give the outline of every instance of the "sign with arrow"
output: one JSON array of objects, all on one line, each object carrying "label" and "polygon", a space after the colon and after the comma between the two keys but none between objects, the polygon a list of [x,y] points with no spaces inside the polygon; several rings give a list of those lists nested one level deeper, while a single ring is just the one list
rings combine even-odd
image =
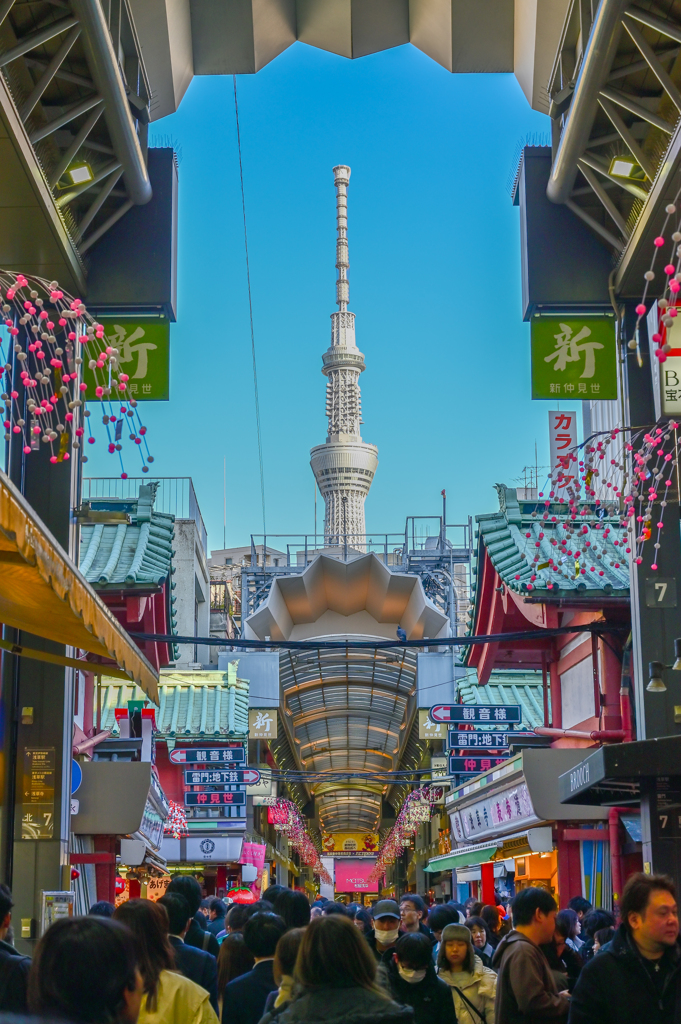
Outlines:
[{"label": "sign with arrow", "polygon": [[225,764],[243,764],[245,760],[245,749],[243,744],[226,747],[206,747],[174,748],[169,755],[170,763],[184,765],[195,764],[203,766],[209,765],[218,767]]},{"label": "sign with arrow", "polygon": [[448,734],[449,748],[452,750],[464,748],[474,748],[495,749],[508,748],[510,735],[508,731],[479,731],[467,730],[463,731],[449,730]]},{"label": "sign with arrow", "polygon": [[260,781],[261,775],[259,771],[251,768],[241,769],[200,769],[193,768],[184,770],[184,778],[185,784],[190,785],[213,786],[218,784],[227,785],[255,785]]},{"label": "sign with arrow", "polygon": [[457,704],[453,705],[438,705],[430,708],[429,714],[433,722],[444,722],[473,724],[488,723],[486,724],[517,723],[522,722],[522,709],[520,705],[470,705]]}]

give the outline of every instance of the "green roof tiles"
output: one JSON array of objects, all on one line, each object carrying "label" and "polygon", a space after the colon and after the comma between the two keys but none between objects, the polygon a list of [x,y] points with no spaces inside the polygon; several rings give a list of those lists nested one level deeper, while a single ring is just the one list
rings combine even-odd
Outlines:
[{"label": "green roof tiles", "polygon": [[[249,682],[236,677],[236,672],[230,667],[229,672],[207,671],[188,672],[162,671],[159,682],[159,707],[156,707],[156,737],[183,740],[210,737],[223,739],[245,737],[248,733]],[[103,729],[111,729],[116,736],[119,729],[115,719],[115,708],[127,708],[129,700],[144,700],[145,696],[138,687],[103,677],[101,724]]]},{"label": "green roof tiles", "polygon": [[99,514],[108,511],[118,514],[126,512],[130,522],[93,523],[83,522],[81,526],[81,550],[80,569],[85,578],[97,588],[108,587],[126,588],[137,585],[162,585],[172,572],[174,516],[154,511],[155,485],[141,485],[138,499],[124,501],[113,498],[92,499],[88,505],[91,510]]},{"label": "green roof tiles", "polygon": [[459,682],[458,688],[463,704],[519,704],[522,708],[522,726],[533,729],[544,724],[543,708],[543,690],[541,673],[510,670],[492,670],[489,682],[482,686],[478,685],[476,673],[470,669],[465,679]]},{"label": "green roof tiles", "polygon": [[619,517],[600,516],[595,506],[590,514],[571,519],[564,504],[552,504],[547,508],[543,501],[518,501],[515,489],[497,484],[500,507],[498,512],[476,517],[479,533],[477,556],[479,564],[486,550],[492,564],[505,584],[516,592],[543,592],[554,597],[565,596],[566,592],[585,596],[590,592],[628,596],[629,580],[628,562],[621,543],[623,535]]}]

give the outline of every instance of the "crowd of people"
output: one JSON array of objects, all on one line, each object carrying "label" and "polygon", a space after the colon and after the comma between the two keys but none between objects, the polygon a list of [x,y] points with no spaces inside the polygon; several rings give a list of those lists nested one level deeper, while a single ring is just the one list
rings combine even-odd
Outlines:
[{"label": "crowd of people", "polygon": [[0,1013],[80,1024],[284,1024],[630,1024],[678,1024],[681,1020],[681,950],[676,892],[670,878],[641,874],[630,877],[619,900],[619,925],[610,913],[578,897],[560,912],[550,891],[532,886],[519,891],[508,907],[451,903],[431,907],[416,893],[406,893],[399,902],[380,898],[372,908],[320,899],[311,905],[304,893],[273,884],[250,906],[203,898],[198,881],[192,876],[175,876],[160,900],[130,899],[116,908],[110,903],[95,903],[88,916],[57,920],[38,941],[33,959],[20,955],[11,943],[12,897],[6,886],[0,886]]}]

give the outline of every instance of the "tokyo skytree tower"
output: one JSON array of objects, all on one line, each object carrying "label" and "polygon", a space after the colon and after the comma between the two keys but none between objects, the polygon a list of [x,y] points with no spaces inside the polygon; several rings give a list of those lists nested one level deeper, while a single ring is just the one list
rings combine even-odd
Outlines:
[{"label": "tokyo skytree tower", "polygon": [[348,311],[349,291],[348,271],[349,265],[347,230],[347,190],[351,172],[349,167],[341,165],[333,168],[336,191],[337,221],[336,266],[338,273],[336,288],[337,312],[332,313],[331,345],[323,356],[322,372],[328,379],[326,393],[326,412],[328,419],[328,432],[326,442],[311,449],[311,466],[325,503],[324,545],[329,546],[340,545],[346,541],[356,549],[364,550],[366,533],[364,504],[378,464],[377,447],[363,442],[360,434],[361,414],[360,373],[365,369],[364,356],[357,348],[355,340],[355,314]]}]

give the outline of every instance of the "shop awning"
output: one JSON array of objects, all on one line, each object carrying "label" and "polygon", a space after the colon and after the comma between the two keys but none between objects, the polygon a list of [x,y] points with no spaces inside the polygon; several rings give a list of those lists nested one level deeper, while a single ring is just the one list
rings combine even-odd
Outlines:
[{"label": "shop awning", "polygon": [[158,703],[158,675],[113,615],[86,581],[53,536],[4,473],[0,472],[0,622],[30,634],[70,646],[113,661],[135,681],[154,702]]},{"label": "shop awning", "polygon": [[424,868],[425,872],[432,873],[480,864],[490,860],[496,853],[499,844],[495,841],[491,843],[478,844],[467,849],[460,848],[450,854],[432,858]]},{"label": "shop awning", "polygon": [[601,747],[558,778],[559,798],[563,804],[617,805],[632,804],[640,800],[641,780],[670,774],[681,758],[681,736],[614,744]]}]

